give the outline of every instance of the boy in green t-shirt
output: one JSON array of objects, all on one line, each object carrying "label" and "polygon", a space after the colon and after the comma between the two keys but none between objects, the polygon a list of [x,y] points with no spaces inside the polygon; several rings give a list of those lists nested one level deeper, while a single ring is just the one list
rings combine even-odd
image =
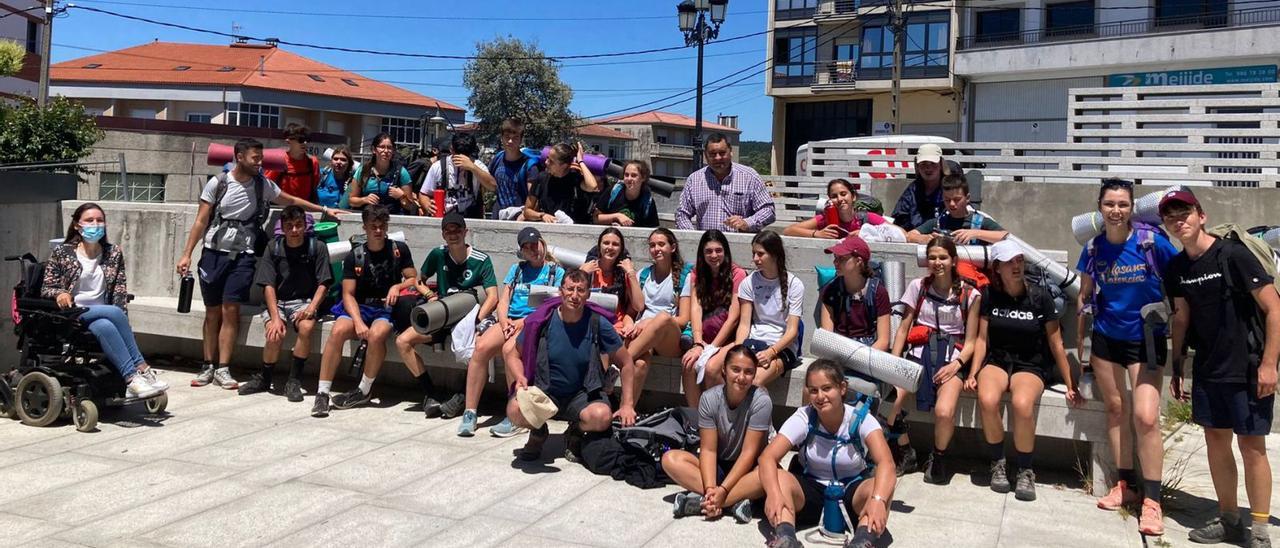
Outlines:
[{"label": "boy in green t-shirt", "polygon": [[[422,266],[417,284],[419,293],[428,301],[459,291],[483,288],[483,299],[476,321],[477,335],[498,322],[494,314],[499,300],[496,277],[490,256],[466,244],[466,221],[462,214],[452,210],[443,217],[442,236],[445,244],[430,251]],[[421,334],[411,328],[402,332],[396,339],[396,345],[405,364],[424,391],[424,411],[428,418],[439,416],[450,418],[463,414],[465,401],[463,392],[455,393],[442,403],[436,399],[436,390],[421,359],[415,350],[416,345],[442,341],[453,328],[451,324],[435,334]],[[476,419],[475,410],[468,410],[462,424],[467,424],[469,419],[473,429]],[[431,278],[436,279],[437,289],[433,291],[426,283]]]},{"label": "boy in green t-shirt", "polygon": [[978,211],[969,211],[970,199],[970,188],[963,175],[953,174],[944,177],[941,186],[946,213],[934,219],[929,220],[907,233],[906,237],[909,242],[925,245],[936,235],[949,235],[957,245],[990,245],[1004,239],[1009,233],[990,217]]}]

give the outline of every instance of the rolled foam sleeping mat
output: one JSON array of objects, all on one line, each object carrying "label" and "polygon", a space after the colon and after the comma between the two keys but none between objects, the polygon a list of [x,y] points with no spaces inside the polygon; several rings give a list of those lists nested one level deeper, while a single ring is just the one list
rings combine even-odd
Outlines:
[{"label": "rolled foam sleeping mat", "polygon": [[[1160,200],[1168,193],[1177,190],[1189,190],[1183,185],[1173,185],[1166,188],[1146,195],[1136,199],[1133,208],[1132,220],[1158,226],[1162,224],[1158,208]],[[1104,221],[1101,213],[1094,211],[1080,214],[1072,218],[1071,227],[1074,238],[1082,246],[1086,244],[1104,231]]]},{"label": "rolled foam sleeping mat", "polygon": [[[980,268],[988,268],[991,261],[988,246],[976,245],[956,245],[958,260],[963,262],[970,263]],[[917,254],[918,266],[923,267],[928,267],[927,256],[927,246],[923,245],[917,245]]]},{"label": "rolled foam sleeping mat", "polygon": [[550,255],[555,258],[556,262],[567,269],[574,269],[581,268],[587,261],[587,253],[575,250],[552,245],[548,245],[547,250]]},{"label": "rolled foam sleeping mat", "polygon": [[[530,306],[535,307],[540,306],[546,299],[559,296],[559,288],[543,285],[531,285],[528,300]],[[616,295],[598,292],[592,292],[588,300],[611,311],[617,311],[618,299]]]},{"label": "rolled foam sleeping mat", "polygon": [[1050,259],[1037,249],[1014,235],[1010,233],[1005,239],[1015,242],[1022,248],[1024,255],[1024,260],[1027,265],[1033,265],[1045,272],[1050,281],[1058,286],[1072,302],[1078,297],[1080,290],[1080,282],[1079,275],[1073,270],[1068,268],[1064,265]]},{"label": "rolled foam sleeping mat", "polygon": [[[210,143],[207,149],[207,165],[222,166],[235,160],[234,147],[218,143]],[[262,169],[267,170],[284,171],[287,166],[287,153],[284,149],[269,148],[263,150]]]},{"label": "rolled foam sleeping mat", "polygon": [[410,314],[411,325],[418,333],[425,334],[434,333],[463,319],[481,301],[478,293],[471,291],[459,291],[413,308]]},{"label": "rolled foam sleeping mat", "polygon": [[922,374],[922,367],[914,362],[886,353],[824,329],[818,329],[813,334],[810,345],[810,352],[817,357],[831,359],[845,367],[876,379],[912,392],[916,391]]},{"label": "rolled foam sleeping mat", "polygon": [[1079,245],[1083,246],[1103,232],[1104,228],[1104,223],[1103,218],[1100,212],[1094,211],[1077,215],[1071,219],[1071,228],[1074,238]]}]

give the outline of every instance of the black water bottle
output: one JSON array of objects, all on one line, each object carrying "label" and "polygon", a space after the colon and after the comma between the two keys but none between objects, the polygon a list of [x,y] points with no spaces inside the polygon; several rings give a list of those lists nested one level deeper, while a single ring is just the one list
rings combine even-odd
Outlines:
[{"label": "black water bottle", "polygon": [[194,277],[188,273],[181,278],[179,300],[177,310],[180,313],[190,313],[194,287]]},{"label": "black water bottle", "polygon": [[363,366],[368,346],[368,340],[362,340],[353,355],[349,372],[352,377],[359,373]]}]

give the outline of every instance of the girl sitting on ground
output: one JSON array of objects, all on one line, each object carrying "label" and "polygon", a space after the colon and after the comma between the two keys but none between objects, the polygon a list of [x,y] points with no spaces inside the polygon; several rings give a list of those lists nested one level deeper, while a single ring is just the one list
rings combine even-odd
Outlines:
[{"label": "girl sitting on ground", "polygon": [[709,520],[727,513],[740,523],[748,523],[752,517],[751,499],[759,499],[764,493],[756,467],[757,461],[771,431],[772,404],[768,391],[753,385],[758,366],[755,353],[745,346],[737,345],[726,351],[724,383],[702,393],[698,407],[700,446],[698,455],[682,450],[672,450],[663,454],[661,464],[666,474],[688,491],[675,495],[674,517],[705,515]]},{"label": "girl sitting on ground", "polygon": [[702,234],[695,266],[682,290],[682,297],[690,297],[690,310],[692,346],[682,356],[682,382],[687,404],[691,407],[697,407],[700,398],[703,368],[709,358],[734,341],[739,317],[739,302],[736,296],[741,283],[748,273],[734,262],[727,238],[719,229],[709,229]]},{"label": "girl sitting on ground", "polygon": [[627,347],[635,363],[634,379],[638,397],[643,388],[652,354],[667,357],[679,357],[691,344],[691,339],[685,332],[689,322],[689,296],[681,290],[687,283],[691,266],[684,262],[675,236],[668,228],[657,228],[648,237],[648,246],[653,265],[642,268],[638,275],[638,281],[643,293],[644,311],[632,326],[618,333],[628,342]]}]

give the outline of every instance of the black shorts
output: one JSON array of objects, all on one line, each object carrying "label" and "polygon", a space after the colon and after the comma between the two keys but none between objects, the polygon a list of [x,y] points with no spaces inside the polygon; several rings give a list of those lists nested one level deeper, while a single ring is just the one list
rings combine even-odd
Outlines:
[{"label": "black shorts", "polygon": [[[796,509],[796,529],[802,529],[816,525],[821,521],[826,486],[817,480],[804,474],[799,463],[800,459],[797,454],[792,460],[789,470],[797,480],[802,490],[805,499],[803,507]],[[846,486],[843,498],[845,509],[851,519],[856,522],[858,516],[853,507],[853,498],[859,485],[866,480],[857,480]]]},{"label": "black shorts", "polygon": [[1046,387],[1051,386],[1051,374],[1047,367],[1003,360],[999,362],[988,362],[985,366],[994,366],[1005,371],[1011,377],[1018,373],[1027,373],[1032,374],[1038,377]]},{"label": "black shorts", "polygon": [[[1137,363],[1147,366],[1147,349],[1145,341],[1125,341],[1110,338],[1094,330],[1091,336],[1092,355],[1104,360],[1126,366]],[[1168,346],[1166,340],[1162,336],[1155,344],[1157,367],[1163,367],[1167,360]]]},{"label": "black shorts", "polygon": [[[797,368],[800,364],[800,359],[791,348],[786,348],[779,353],[777,357],[783,362],[784,370],[789,371]],[[772,346],[772,344],[759,339],[746,339],[742,344],[758,353]]]},{"label": "black shorts", "polygon": [[1192,415],[1195,423],[1205,428],[1230,429],[1237,435],[1248,436],[1264,436],[1270,433],[1275,401],[1275,394],[1263,399],[1257,399],[1257,385],[1252,383],[1220,383],[1194,382],[1191,391]]},{"label": "black shorts", "polygon": [[202,296],[202,300],[206,307],[220,306],[224,303],[243,304],[248,302],[255,273],[257,257],[246,253],[237,254],[233,260],[231,254],[204,248],[197,266]]},{"label": "black shorts", "polygon": [[599,402],[609,406],[609,401],[603,392],[597,391],[590,393],[584,390],[580,390],[575,394],[569,397],[561,398],[548,394],[559,410],[553,418],[573,422],[579,422],[581,412],[593,403]]}]

